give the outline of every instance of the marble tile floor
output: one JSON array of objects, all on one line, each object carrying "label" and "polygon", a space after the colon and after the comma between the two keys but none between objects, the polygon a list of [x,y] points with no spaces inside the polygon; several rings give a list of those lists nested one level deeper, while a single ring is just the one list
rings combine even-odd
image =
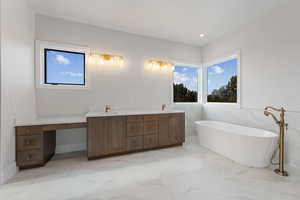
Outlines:
[{"label": "marble tile floor", "polygon": [[82,152],[63,155],[58,155],[44,167],[21,171],[5,185],[0,186],[0,200],[109,200],[207,200],[300,200],[300,169],[289,167],[290,177],[281,177],[272,172],[272,168],[261,169],[249,168],[239,165],[196,144],[188,142],[185,146],[146,152],[92,161],[87,161]]}]

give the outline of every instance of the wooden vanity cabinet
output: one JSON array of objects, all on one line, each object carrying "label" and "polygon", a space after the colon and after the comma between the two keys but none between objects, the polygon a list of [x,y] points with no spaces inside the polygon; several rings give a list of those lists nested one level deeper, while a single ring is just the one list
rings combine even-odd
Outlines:
[{"label": "wooden vanity cabinet", "polygon": [[185,117],[184,113],[180,113],[176,114],[171,114],[161,115],[159,118],[159,145],[162,146],[167,146],[177,144],[181,144],[185,142]]},{"label": "wooden vanity cabinet", "polygon": [[86,122],[76,122],[74,123],[66,123],[50,124],[36,125],[16,126],[16,161],[17,165],[20,169],[24,169],[43,166],[54,156],[56,147],[56,130],[65,129],[82,128],[86,128]]},{"label": "wooden vanity cabinet", "polygon": [[109,119],[108,126],[108,152],[111,154],[120,153],[126,151],[126,117],[113,117]]},{"label": "wooden vanity cabinet", "polygon": [[20,169],[29,168],[40,166],[42,166],[55,154],[56,136],[56,131],[43,131],[43,128],[40,126],[29,126],[27,127],[17,127],[16,134],[16,160],[17,164]]},{"label": "wooden vanity cabinet", "polygon": [[181,134],[185,132],[185,118],[184,114],[177,114],[175,115],[170,115],[169,122],[169,140],[170,144],[181,144],[185,142],[185,134]]},{"label": "wooden vanity cabinet", "polygon": [[64,129],[83,128],[87,128],[87,155],[88,159],[93,159],[110,156],[148,150],[168,147],[178,145],[182,145],[185,139],[185,113],[170,113],[172,114],[163,113],[165,114],[145,115],[116,116],[98,117],[88,117],[86,122],[65,123],[23,126],[16,126],[16,160],[17,164],[20,169],[36,167],[45,165],[55,153],[56,145],[56,130]]},{"label": "wooden vanity cabinet", "polygon": [[106,117],[88,118],[88,157],[91,158],[105,156],[110,154],[114,154],[119,153],[126,151],[126,117]]},{"label": "wooden vanity cabinet", "polygon": [[128,116],[91,117],[87,119],[88,125],[88,134],[87,138],[88,148],[88,159],[94,159],[119,154],[124,154],[128,153],[171,146],[180,145],[185,141],[185,120],[184,113],[175,113],[173,114],[140,115]]},{"label": "wooden vanity cabinet", "polygon": [[88,130],[87,141],[88,145],[87,152],[89,158],[107,155],[109,153],[108,148],[109,125],[109,118],[101,117],[97,118],[88,118]]},{"label": "wooden vanity cabinet", "polygon": [[159,132],[158,138],[159,146],[167,146],[171,144],[170,137],[169,139],[170,132],[169,134],[170,129],[169,125],[170,119],[170,115],[166,114],[167,115],[161,115],[159,118],[159,123],[158,121],[159,127],[158,133]]},{"label": "wooden vanity cabinet", "polygon": [[56,130],[63,129],[82,128],[86,128],[86,122],[80,122],[82,123],[50,124],[39,125],[19,126],[16,127],[16,161],[17,165],[20,169],[24,169],[36,167],[43,166],[54,156],[56,147]]}]

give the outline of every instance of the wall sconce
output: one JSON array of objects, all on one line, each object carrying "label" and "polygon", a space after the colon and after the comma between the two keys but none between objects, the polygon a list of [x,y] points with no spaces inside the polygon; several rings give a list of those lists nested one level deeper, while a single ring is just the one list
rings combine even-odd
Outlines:
[{"label": "wall sconce", "polygon": [[146,61],[145,65],[146,69],[153,71],[159,71],[157,70],[165,71],[174,70],[174,65],[172,63],[164,61],[151,60],[147,60],[149,61]]},{"label": "wall sconce", "polygon": [[124,57],[122,56],[114,55],[104,54],[94,53],[90,53],[89,56],[89,62],[90,64],[109,65],[117,65],[121,66],[124,65],[125,61]]}]

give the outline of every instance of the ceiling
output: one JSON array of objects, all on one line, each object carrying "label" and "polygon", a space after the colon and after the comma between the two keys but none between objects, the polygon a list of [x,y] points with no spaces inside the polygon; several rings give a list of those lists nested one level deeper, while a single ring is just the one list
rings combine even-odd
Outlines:
[{"label": "ceiling", "polygon": [[[41,14],[75,21],[107,28],[136,34],[189,44],[193,45],[202,46],[220,37],[225,34],[233,31],[239,27],[259,17],[265,15],[273,9],[290,0],[28,0],[31,6],[37,13]],[[202,32],[206,36],[202,38],[199,36]]]}]

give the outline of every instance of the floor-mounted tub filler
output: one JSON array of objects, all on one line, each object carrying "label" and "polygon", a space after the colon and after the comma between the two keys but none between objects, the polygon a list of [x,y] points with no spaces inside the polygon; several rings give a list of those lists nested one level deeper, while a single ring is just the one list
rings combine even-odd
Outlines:
[{"label": "floor-mounted tub filler", "polygon": [[[277,126],[278,124],[279,128],[279,140],[278,145],[272,156],[271,163],[275,165],[278,165],[278,168],[273,171],[279,175],[284,176],[288,176],[288,173],[284,168],[285,157],[284,144],[285,131],[287,130],[288,126],[288,125],[285,121],[285,114],[286,110],[282,107],[280,109],[269,106],[268,105],[265,109],[264,114],[267,116],[271,116],[274,120]],[[273,163],[273,160],[276,154],[277,150],[279,151],[279,162],[277,163]],[[274,111],[281,113],[280,114],[280,120],[278,120],[276,116],[271,112]]]},{"label": "floor-mounted tub filler", "polygon": [[269,166],[272,155],[276,147],[278,139],[278,135],[272,132],[260,129],[246,127],[223,122],[215,121],[195,121],[196,128],[200,145],[201,145],[232,160],[240,164],[245,165],[251,167],[257,167],[261,168]]}]

